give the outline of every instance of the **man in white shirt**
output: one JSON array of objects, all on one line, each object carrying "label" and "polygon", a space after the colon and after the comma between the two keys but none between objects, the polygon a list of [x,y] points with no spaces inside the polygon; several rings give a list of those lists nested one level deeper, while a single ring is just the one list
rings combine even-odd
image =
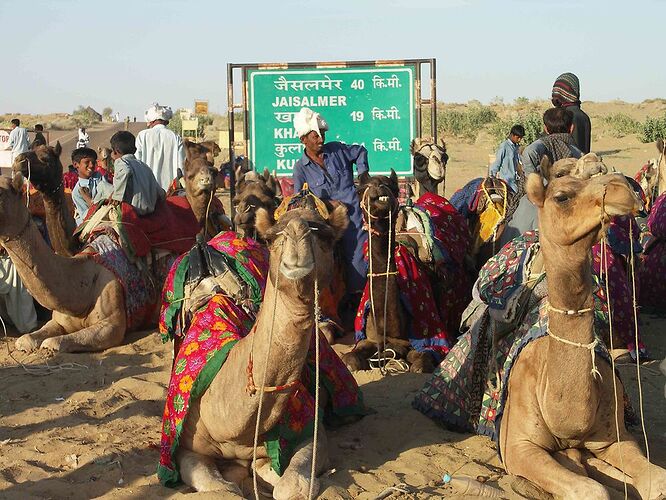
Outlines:
[{"label": "man in white shirt", "polygon": [[166,127],[173,113],[170,107],[155,103],[145,112],[145,118],[149,128],[138,133],[136,140],[136,158],[145,163],[150,167],[161,187],[166,191],[182,169],[185,158],[185,152],[181,137]]},{"label": "man in white shirt", "polygon": [[27,129],[20,127],[20,120],[15,118],[11,120],[11,125],[12,129],[9,138],[9,145],[12,151],[11,158],[12,163],[17,156],[22,153],[28,152],[30,147],[29,144]]}]

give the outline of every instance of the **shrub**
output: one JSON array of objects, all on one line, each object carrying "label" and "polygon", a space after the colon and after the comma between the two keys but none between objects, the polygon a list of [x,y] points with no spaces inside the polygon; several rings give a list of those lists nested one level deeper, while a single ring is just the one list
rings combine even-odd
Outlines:
[{"label": "shrub", "polygon": [[516,124],[521,124],[525,129],[525,136],[523,139],[523,144],[529,144],[540,137],[543,132],[543,124],[542,115],[534,110],[527,113],[518,113],[514,114],[510,117],[496,120],[490,127],[490,133],[499,145],[507,136],[512,126]]},{"label": "shrub", "polygon": [[653,118],[649,117],[641,124],[639,124],[640,140],[644,143],[653,142],[660,138],[666,138],[666,115],[659,118]]},{"label": "shrub", "polygon": [[517,97],[514,102],[516,106],[525,106],[529,105],[530,102],[528,98],[526,97],[520,96],[522,97]]},{"label": "shrub", "polygon": [[612,136],[617,137],[622,137],[636,133],[640,131],[640,124],[638,121],[623,113],[616,113],[602,117],[602,122],[608,126]]},{"label": "shrub", "polygon": [[438,132],[444,132],[447,134],[462,137],[470,140],[474,140],[478,134],[487,124],[497,121],[497,114],[494,110],[487,106],[479,106],[470,106],[463,110],[438,110],[437,114]]}]

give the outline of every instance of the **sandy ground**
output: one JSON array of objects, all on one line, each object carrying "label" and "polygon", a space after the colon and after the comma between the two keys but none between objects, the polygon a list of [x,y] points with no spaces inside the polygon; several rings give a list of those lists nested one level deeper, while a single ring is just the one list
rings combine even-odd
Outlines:
[{"label": "sandy ground", "polygon": [[[220,498],[213,495],[196,494],[184,486],[174,489],[163,488],[156,479],[160,422],[171,359],[171,345],[162,345],[155,331],[130,334],[122,345],[102,353],[61,355],[12,353],[13,339],[0,341],[0,380],[4,388],[0,395],[0,499],[177,498]],[[407,374],[382,378],[378,372],[357,373],[367,404],[378,412],[329,435],[332,472],[322,480],[322,499],[354,498],[371,499],[387,488],[405,482],[412,493],[397,495],[403,498],[433,498],[447,495],[440,481],[444,472],[488,478],[505,489],[512,498],[520,498],[512,489],[513,478],[503,475],[493,443],[485,438],[443,430],[411,407],[411,401],[428,376]],[[646,422],[653,462],[666,467],[666,406],[664,398],[664,379],[655,361],[641,368]],[[448,139],[450,159],[447,182],[447,195],[472,178],[485,174],[488,154],[493,152],[492,140],[482,136],[474,143]],[[596,137],[593,148],[605,152],[606,161],[632,175],[648,158],[655,156],[654,146],[643,144],[633,137],[617,139]],[[654,358],[666,357],[666,319],[642,316],[644,339]],[[638,405],[636,367],[622,367],[622,373],[634,405]],[[111,136],[107,128],[92,138],[94,147]],[[37,375],[34,366],[49,364]],[[640,441],[640,429],[633,430]]]}]

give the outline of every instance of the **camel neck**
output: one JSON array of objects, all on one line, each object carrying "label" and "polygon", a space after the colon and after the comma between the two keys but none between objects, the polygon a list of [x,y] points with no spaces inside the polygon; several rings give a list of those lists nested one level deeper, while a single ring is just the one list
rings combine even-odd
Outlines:
[{"label": "camel neck", "polygon": [[65,201],[64,189],[61,184],[55,193],[43,196],[46,218],[46,223],[51,243],[56,253],[61,256],[70,257],[74,255],[77,249],[73,238],[73,234],[76,228],[76,224]]},{"label": "camel neck", "polygon": [[[209,201],[212,208],[213,202],[212,198],[215,194],[211,193],[208,197],[204,191],[198,196],[193,196],[186,191],[186,196],[192,211],[199,225],[200,229],[204,229],[206,224],[208,221],[206,216],[209,211]],[[213,234],[216,233],[209,230],[209,234]]]},{"label": "camel neck", "polygon": [[95,299],[92,289],[95,285],[97,264],[90,259],[83,257],[68,258],[56,255],[48,246],[34,223],[30,221],[24,231],[3,244],[23,283],[34,298],[46,308],[70,315],[80,316],[86,313],[92,306],[90,301]]},{"label": "camel neck", "polygon": [[594,324],[591,265],[591,252],[586,242],[580,242],[568,247],[550,245],[542,239],[541,246],[544,258],[544,264],[548,282],[548,299],[551,306],[556,309],[578,311],[590,308],[593,311],[569,315],[550,309],[548,315],[548,327],[552,335],[547,338],[548,346],[546,377],[547,383],[546,398],[552,398],[553,404],[544,404],[542,408],[560,408],[561,402],[566,401],[575,406],[571,408],[571,418],[561,421],[561,414],[553,415],[552,423],[544,409],[544,415],[551,429],[556,429],[559,437],[567,437],[580,431],[581,426],[588,425],[597,410],[598,398],[598,384],[592,373],[592,358],[590,349],[566,343],[554,337],[577,344],[588,345],[594,341]]}]

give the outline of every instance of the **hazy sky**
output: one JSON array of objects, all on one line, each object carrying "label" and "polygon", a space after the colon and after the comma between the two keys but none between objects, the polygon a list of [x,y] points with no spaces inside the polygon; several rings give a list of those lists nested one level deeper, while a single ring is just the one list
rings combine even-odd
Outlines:
[{"label": "hazy sky", "polygon": [[226,111],[226,63],[231,62],[314,61],[357,59],[438,58],[438,99],[446,102],[487,101],[498,95],[509,101],[519,96],[547,98],[556,75],[569,70],[580,76],[582,99],[640,101],[647,98],[666,97],[666,0],[587,0],[330,0],[324,3],[301,0],[248,0],[232,2],[221,0],[114,0],[108,1],[40,0],[18,1],[0,0],[0,24],[3,42],[0,94],[0,113],[70,112],[80,104],[91,105],[99,110],[108,105],[124,114],[140,116],[153,100],[176,107],[191,107],[195,98],[209,99],[212,112]]}]

